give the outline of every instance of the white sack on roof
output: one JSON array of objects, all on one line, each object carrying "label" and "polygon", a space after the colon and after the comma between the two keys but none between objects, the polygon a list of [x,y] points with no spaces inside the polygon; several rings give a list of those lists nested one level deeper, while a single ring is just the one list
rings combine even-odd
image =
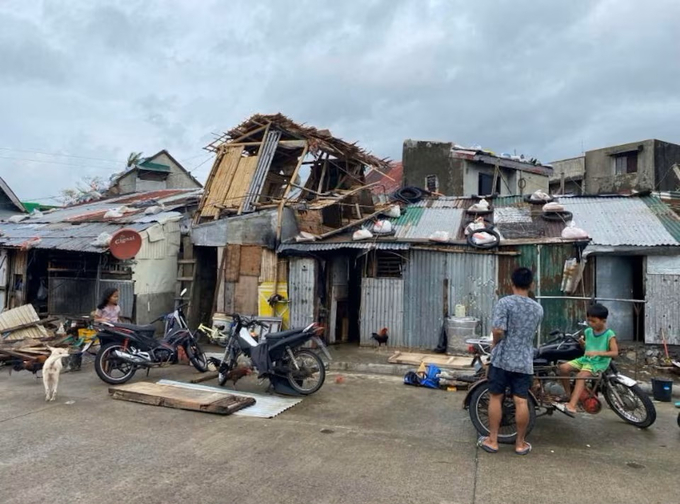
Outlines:
[{"label": "white sack on roof", "polygon": [[450,240],[450,235],[448,232],[444,231],[436,231],[429,236],[429,240],[437,242],[449,242]]},{"label": "white sack on roof", "polygon": [[108,247],[110,243],[112,236],[111,234],[104,232],[102,232],[92,243],[93,246],[104,248]]},{"label": "white sack on roof", "polygon": [[105,219],[112,218],[119,218],[123,217],[124,214],[117,208],[113,208],[115,209],[110,209],[105,213],[104,217]]},{"label": "white sack on roof", "polygon": [[546,193],[540,190],[535,191],[530,197],[531,200],[536,202],[541,201],[548,201],[552,200],[552,197]]},{"label": "white sack on roof", "polygon": [[468,211],[472,212],[481,211],[488,211],[490,207],[490,206],[487,200],[483,198],[478,202],[472,205],[468,208]]},{"label": "white sack on roof", "polygon": [[564,212],[566,208],[562,205],[558,203],[554,202],[550,202],[550,203],[545,204],[542,209],[543,212]]},{"label": "white sack on roof", "polygon": [[21,215],[15,215],[9,218],[8,221],[12,223],[19,223],[29,218],[29,216],[24,214],[19,214]]},{"label": "white sack on roof", "polygon": [[482,245],[496,242],[496,237],[489,233],[483,232],[473,233],[472,239],[474,243],[478,245]]},{"label": "white sack on roof", "polygon": [[164,211],[165,209],[164,205],[160,204],[161,205],[155,205],[147,208],[144,212],[145,215],[155,215],[160,213]]},{"label": "white sack on roof", "polygon": [[588,233],[582,229],[578,228],[573,220],[572,220],[567,227],[563,229],[561,234],[562,238],[567,239],[588,239],[589,237]]},{"label": "white sack on roof", "polygon": [[399,218],[401,215],[401,211],[399,206],[397,205],[391,205],[384,213],[385,216],[391,218]]},{"label": "white sack on roof", "polygon": [[358,230],[353,233],[352,239],[356,241],[361,240],[368,239],[374,236],[373,235],[368,229],[363,228],[359,230]]},{"label": "white sack on roof", "polygon": [[373,227],[373,233],[378,234],[390,234],[393,230],[392,223],[387,220],[378,220]]},{"label": "white sack on roof", "polygon": [[297,242],[314,241],[319,238],[315,235],[314,234],[303,231],[301,231],[295,238],[296,243]]}]

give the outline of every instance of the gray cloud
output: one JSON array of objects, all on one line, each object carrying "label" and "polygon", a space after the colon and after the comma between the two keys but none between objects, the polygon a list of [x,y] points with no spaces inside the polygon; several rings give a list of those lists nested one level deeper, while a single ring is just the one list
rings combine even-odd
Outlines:
[{"label": "gray cloud", "polygon": [[[191,168],[206,158],[201,149],[216,134],[257,112],[282,112],[299,121],[330,128],[335,134],[360,143],[379,155],[399,159],[404,138],[452,140],[464,144],[479,144],[499,152],[514,150],[546,160],[576,155],[582,149],[652,137],[676,141],[680,101],[675,91],[680,78],[680,46],[676,41],[674,22],[680,15],[680,3],[664,0],[642,6],[633,0],[578,0],[571,2],[427,0],[378,0],[342,2],[328,0],[212,1],[106,1],[62,0],[36,4],[13,1],[0,3],[0,111],[0,147],[72,154],[113,160],[97,162],[0,150],[0,172],[23,198],[45,197],[87,175],[109,175],[133,149],[150,153],[165,147]],[[26,162],[26,158],[57,161],[71,165]],[[206,177],[210,162],[197,169],[198,177]]]}]

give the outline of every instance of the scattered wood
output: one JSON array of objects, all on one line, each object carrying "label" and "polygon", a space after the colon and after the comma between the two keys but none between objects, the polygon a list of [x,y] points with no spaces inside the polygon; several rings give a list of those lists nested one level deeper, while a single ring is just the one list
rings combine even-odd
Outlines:
[{"label": "scattered wood", "polygon": [[403,353],[397,350],[387,361],[392,364],[404,364],[418,366],[423,363],[436,365],[441,368],[452,369],[463,369],[467,370],[471,369],[473,357],[455,356],[433,354],[411,353]]},{"label": "scattered wood", "polygon": [[248,397],[236,396],[226,393],[194,390],[168,385],[145,382],[139,382],[109,389],[109,393],[114,399],[172,408],[226,415],[255,404],[255,399]]},{"label": "scattered wood", "polygon": [[217,378],[219,373],[217,372],[205,372],[207,373],[203,373],[198,377],[191,380],[190,379],[190,383],[200,383],[212,380]]}]

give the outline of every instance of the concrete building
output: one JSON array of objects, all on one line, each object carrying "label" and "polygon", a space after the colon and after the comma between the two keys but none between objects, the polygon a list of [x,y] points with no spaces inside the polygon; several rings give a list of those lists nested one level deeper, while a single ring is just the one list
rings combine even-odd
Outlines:
[{"label": "concrete building", "polygon": [[202,185],[173,157],[165,149],[150,157],[144,158],[114,179],[108,192],[111,195],[118,195],[141,192],[174,189],[201,189]]},{"label": "concrete building", "polygon": [[579,195],[583,194],[583,188],[585,173],[585,155],[552,162],[554,171],[550,178],[550,194],[575,195]]},{"label": "concrete building", "polygon": [[562,173],[564,173],[566,194],[580,192],[584,194],[625,194],[637,191],[653,191],[657,192],[674,191],[680,187],[680,145],[653,139],[647,140],[587,151],[583,156],[554,162],[555,171],[550,181],[551,191],[556,194],[561,191]]},{"label": "concrete building", "polygon": [[519,156],[497,156],[491,152],[478,149],[463,148],[449,142],[441,142],[406,140],[403,145],[404,186],[423,187],[433,192],[451,196],[489,195],[493,194],[508,195],[520,195],[532,193],[538,190],[548,191],[549,177],[553,171],[550,166],[543,166],[534,159],[529,160]]}]

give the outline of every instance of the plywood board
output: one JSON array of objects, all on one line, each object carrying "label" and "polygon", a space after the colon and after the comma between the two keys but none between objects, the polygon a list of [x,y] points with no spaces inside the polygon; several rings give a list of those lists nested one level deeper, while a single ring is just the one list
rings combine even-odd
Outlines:
[{"label": "plywood board", "polygon": [[473,358],[469,357],[441,355],[416,353],[404,353],[397,351],[387,361],[393,364],[404,364],[418,366],[422,363],[435,365],[441,368],[456,369],[471,369]]},{"label": "plywood board", "polygon": [[260,274],[262,257],[262,247],[249,245],[250,246],[241,246],[240,275],[255,276],[259,276]]},{"label": "plywood board", "polygon": [[[0,334],[2,334],[6,329],[41,321],[33,306],[29,304],[20,307],[5,311],[0,314]],[[29,328],[17,330],[10,333],[5,340],[19,340],[29,338],[46,338],[48,334],[44,327],[38,326]]]},{"label": "plywood board", "polygon": [[236,285],[234,300],[234,306],[236,313],[247,315],[256,315],[258,312],[258,277],[241,275]]},{"label": "plywood board", "polygon": [[139,382],[109,389],[109,393],[115,399],[165,407],[227,415],[256,403],[255,399],[247,397],[239,397],[216,391],[194,390],[168,385],[145,382]]},{"label": "plywood board", "polygon": [[256,171],[259,160],[259,156],[251,156],[249,157],[241,158],[238,168],[238,172],[233,182],[228,194],[227,200],[225,200],[225,205],[235,208],[240,208],[246,197],[249,191],[253,177]]},{"label": "plywood board", "polygon": [[228,245],[225,249],[226,255],[224,273],[225,271],[225,281],[230,282],[234,282],[238,281],[240,275],[241,245]]},{"label": "plywood board", "polygon": [[259,279],[260,283],[267,282],[274,282],[277,263],[278,261],[278,272],[279,282],[287,285],[287,278],[288,264],[286,258],[279,258],[276,253],[268,249],[264,248],[262,250],[262,257],[260,275]]},{"label": "plywood board", "polygon": [[211,174],[209,186],[206,187],[207,195],[201,209],[201,217],[218,217],[222,206],[226,206],[225,202],[237,172],[241,159],[242,147],[233,147],[225,150],[218,164],[214,169],[214,175]]}]

